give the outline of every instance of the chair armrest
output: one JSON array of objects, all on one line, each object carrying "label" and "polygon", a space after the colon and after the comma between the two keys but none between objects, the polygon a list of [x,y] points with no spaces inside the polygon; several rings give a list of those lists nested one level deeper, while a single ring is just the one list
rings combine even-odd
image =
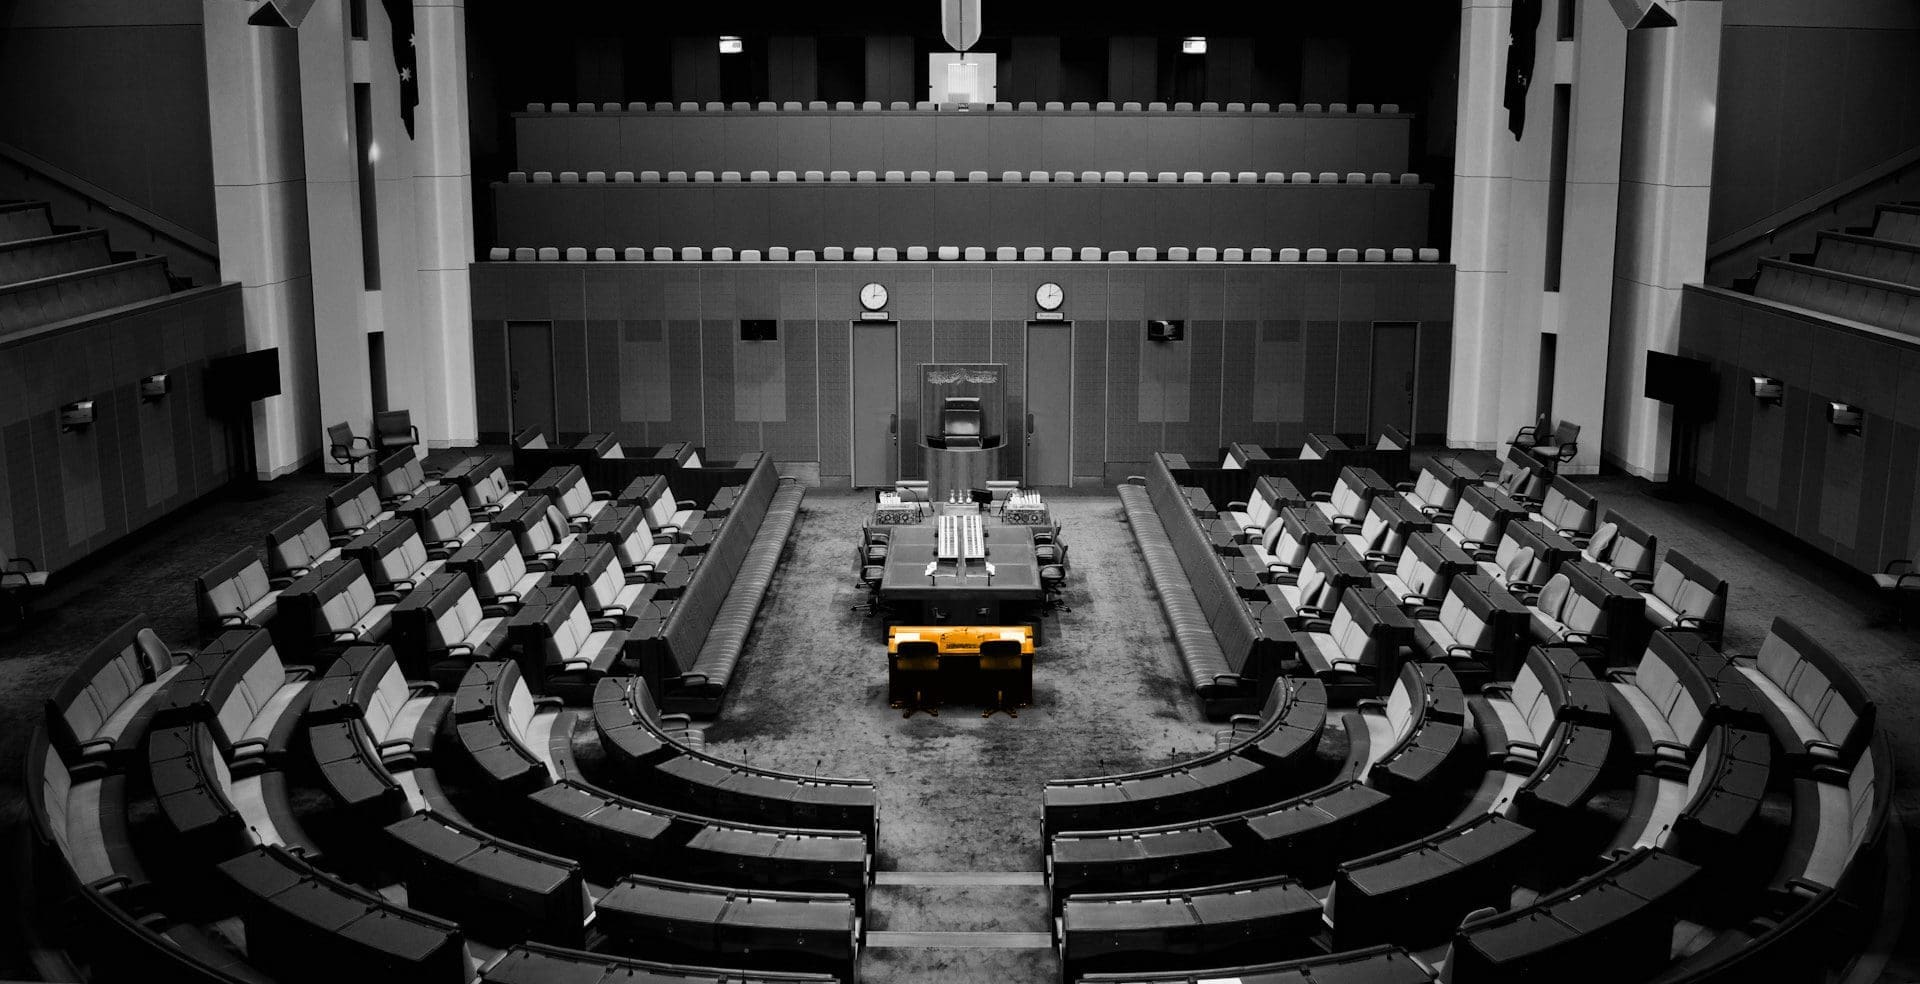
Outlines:
[{"label": "chair armrest", "polygon": [[1694,628],[1706,628],[1722,624],[1719,620],[1706,619],[1702,616],[1679,616],[1675,622],[1675,628],[1681,629]]},{"label": "chair armrest", "polygon": [[332,633],[330,637],[332,642],[354,642],[357,638],[357,634],[351,631],[345,630],[340,630]]},{"label": "chair armrest", "polygon": [[447,646],[441,653],[446,656],[465,655],[473,655],[474,651],[472,646],[464,643],[458,643]]},{"label": "chair armrest", "polygon": [[97,749],[103,751],[111,751],[115,744],[111,739],[95,738],[79,742],[79,750],[83,756],[91,754]]},{"label": "chair armrest", "polygon": [[1505,683],[1488,682],[1482,685],[1480,692],[1482,696],[1511,699],[1512,683]]},{"label": "chair armrest", "polygon": [[1144,485],[1147,480],[1145,476],[1137,475],[1129,475],[1123,480],[1122,484],[1129,484]]},{"label": "chair armrest", "polygon": [[1404,493],[1415,491],[1416,484],[1412,482],[1403,482],[1394,484],[1394,489],[1399,492]]},{"label": "chair armrest", "polygon": [[694,500],[688,499],[680,499],[676,501],[677,508],[690,510],[699,508],[697,504]]},{"label": "chair armrest", "polygon": [[679,713],[659,714],[659,721],[663,728],[670,725],[675,728],[683,729],[691,726],[691,719],[690,715]]},{"label": "chair armrest", "polygon": [[678,677],[678,682],[684,685],[691,686],[703,686],[709,683],[709,679],[706,674],[689,672]]},{"label": "chair armrest", "polygon": [[[591,622],[593,629],[605,631],[616,631],[622,627],[615,618],[594,618]],[[623,615],[626,610],[615,607],[606,609],[604,611],[616,612]]]},{"label": "chair armrest", "polygon": [[542,696],[533,698],[534,707],[544,709],[550,708],[557,709],[564,708],[564,703],[561,698],[553,696]]},{"label": "chair armrest", "polygon": [[1578,447],[1578,442],[1569,442],[1558,447],[1558,459],[1563,462],[1573,460],[1571,459],[1577,455]]},{"label": "chair armrest", "polygon": [[1636,669],[1629,667],[1609,669],[1605,675],[1608,680],[1620,683],[1635,684],[1637,679]]},{"label": "chair armrest", "polygon": [[1890,574],[1903,573],[1895,569],[1904,567],[1905,572],[1914,570],[1914,561],[1910,559],[1896,559],[1888,563],[1883,570],[1883,573]]},{"label": "chair armrest", "polygon": [[486,617],[498,617],[503,618],[511,616],[512,612],[505,605],[486,605],[482,607],[482,614]]},{"label": "chair armrest", "polygon": [[1248,507],[1248,503],[1244,501],[1236,500],[1226,504],[1225,509],[1228,511],[1246,511]]},{"label": "chair armrest", "polygon": [[1331,502],[1331,492],[1314,492],[1309,495],[1310,501],[1319,502]]},{"label": "chair armrest", "polygon": [[452,551],[445,542],[435,542],[437,543],[427,545],[427,554],[430,559],[441,560],[447,560],[451,555]]},{"label": "chair armrest", "polygon": [[1440,609],[1422,603],[1428,600],[1423,597],[1416,595],[1407,595],[1402,598],[1403,604],[1410,604],[1418,606],[1408,613],[1408,617],[1415,620],[1428,620],[1437,618]]},{"label": "chair armrest", "polygon": [[[382,604],[397,604],[403,597],[401,593],[393,591],[387,591],[385,592],[375,592],[375,601]],[[408,591],[414,586],[410,580],[405,582],[396,582],[396,584],[405,583]]]},{"label": "chair armrest", "polygon": [[[1299,631],[1320,632],[1324,633],[1330,631],[1330,620],[1322,618],[1311,618],[1299,627]],[[1317,610],[1301,608],[1295,610],[1303,614],[1307,612]]]},{"label": "chair armrest", "polygon": [[391,748],[410,748],[412,743],[411,738],[395,738],[379,742],[376,747],[377,751],[383,752]]},{"label": "chair armrest", "polygon": [[274,590],[283,590],[293,584],[298,575],[293,576],[288,576],[269,578],[269,587]]},{"label": "chair armrest", "polygon": [[410,682],[409,689],[410,694],[414,696],[429,696],[439,693],[438,684],[428,681]]},{"label": "chair armrest", "polygon": [[1661,739],[1654,739],[1652,743],[1656,756],[1679,759],[1684,761],[1691,749],[1687,745],[1677,742]]},{"label": "chair armrest", "polygon": [[1214,684],[1220,686],[1238,686],[1241,681],[1240,675],[1228,673],[1229,674],[1216,674],[1213,679]]},{"label": "chair armrest", "polygon": [[605,501],[612,501],[615,497],[615,493],[608,491],[595,491],[590,495],[594,500]]},{"label": "chair armrest", "polygon": [[1257,725],[1261,723],[1262,719],[1260,715],[1254,714],[1235,714],[1230,717],[1228,722],[1230,726],[1236,729],[1244,725]]},{"label": "chair armrest", "polygon": [[1374,697],[1370,698],[1362,698],[1355,701],[1355,709],[1369,709],[1382,711],[1386,708],[1387,703],[1384,699]]},{"label": "chair armrest", "polygon": [[1506,586],[1510,593],[1521,594],[1531,593],[1537,595],[1541,586],[1532,582],[1520,581],[1509,581]]},{"label": "chair armrest", "polygon": [[267,739],[257,737],[253,738],[245,738],[231,743],[236,757],[243,754],[250,755],[264,752],[268,745]]},{"label": "chair armrest", "polygon": [[1455,644],[1447,647],[1445,651],[1448,654],[1478,655],[1485,652],[1490,652],[1470,645]]},{"label": "chair armrest", "polygon": [[219,622],[222,627],[233,627],[244,626],[249,624],[246,617],[242,614],[238,613],[224,613],[219,616]]}]

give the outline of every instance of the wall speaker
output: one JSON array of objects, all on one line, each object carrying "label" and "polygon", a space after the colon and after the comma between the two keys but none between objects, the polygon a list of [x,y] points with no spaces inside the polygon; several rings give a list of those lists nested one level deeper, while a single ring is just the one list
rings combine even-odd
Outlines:
[{"label": "wall speaker", "polygon": [[63,432],[90,426],[94,421],[94,400],[83,400],[66,404],[61,407],[59,419]]},{"label": "wall speaker", "polygon": [[265,0],[249,18],[248,23],[253,26],[289,28],[298,28],[315,4],[315,0]]},{"label": "wall speaker", "polygon": [[1672,15],[1661,3],[1654,0],[1609,0],[1627,29],[1632,30],[1644,28],[1659,28],[1676,26],[1676,21]]},{"label": "wall speaker", "polygon": [[773,319],[742,319],[740,323],[740,332],[739,336],[741,341],[778,341],[778,322]]},{"label": "wall speaker", "polygon": [[1858,407],[1847,403],[1835,401],[1828,404],[1828,418],[1831,425],[1842,434],[1860,435],[1864,418],[1864,411]]},{"label": "wall speaker", "polygon": [[1147,337],[1150,342],[1176,342],[1184,340],[1184,320],[1149,320],[1147,324]]},{"label": "wall speaker", "polygon": [[1781,404],[1783,400],[1784,388],[1782,381],[1772,377],[1758,375],[1753,377],[1751,382],[1753,397],[1764,404],[1776,406]]},{"label": "wall speaker", "polygon": [[145,401],[156,401],[166,396],[170,389],[170,382],[168,374],[161,373],[142,377],[139,388],[140,397]]}]

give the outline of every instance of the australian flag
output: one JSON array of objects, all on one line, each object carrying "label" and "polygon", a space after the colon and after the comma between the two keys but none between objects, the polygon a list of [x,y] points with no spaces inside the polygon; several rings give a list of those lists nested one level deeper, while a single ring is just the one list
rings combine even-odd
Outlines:
[{"label": "australian flag", "polygon": [[415,110],[419,102],[419,87],[412,0],[382,0],[389,19],[394,56],[400,85],[401,114],[408,137],[413,138]]},{"label": "australian flag", "polygon": [[1511,12],[1511,30],[1507,61],[1506,84],[1503,103],[1509,114],[1509,128],[1517,140],[1522,136],[1526,119],[1526,102],[1536,63],[1535,40],[1541,16],[1542,0],[1514,0]]}]

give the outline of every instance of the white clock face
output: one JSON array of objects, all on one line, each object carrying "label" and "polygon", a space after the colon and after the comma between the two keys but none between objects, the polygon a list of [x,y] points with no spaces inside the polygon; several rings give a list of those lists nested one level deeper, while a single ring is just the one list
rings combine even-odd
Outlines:
[{"label": "white clock face", "polygon": [[1049,282],[1041,285],[1036,289],[1035,296],[1036,302],[1041,309],[1050,311],[1058,309],[1064,301],[1064,292],[1058,283]]},{"label": "white clock face", "polygon": [[876,282],[865,285],[860,292],[860,301],[866,309],[876,311],[884,308],[888,300],[888,292],[885,286]]}]

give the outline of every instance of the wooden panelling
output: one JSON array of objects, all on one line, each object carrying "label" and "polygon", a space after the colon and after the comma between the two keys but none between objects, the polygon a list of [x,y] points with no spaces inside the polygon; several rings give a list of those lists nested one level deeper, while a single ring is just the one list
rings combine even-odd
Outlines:
[{"label": "wooden panelling", "polygon": [[[917,366],[924,361],[992,361],[1008,366],[1008,422],[1022,421],[1025,403],[1025,334],[1036,285],[1051,280],[1063,285],[1074,343],[1072,390],[1074,475],[1095,478],[1166,449],[1209,460],[1226,443],[1245,439],[1286,446],[1352,417],[1364,425],[1371,383],[1365,342],[1375,320],[1419,322],[1418,432],[1444,434],[1453,268],[1435,264],[1377,267],[1331,264],[755,264],[474,264],[476,350],[499,351],[506,320],[555,321],[556,349],[569,331],[582,337],[566,344],[589,362],[563,369],[559,426],[564,433],[611,429],[634,445],[693,439],[720,460],[764,448],[781,460],[818,461],[822,476],[843,478],[850,472],[849,322],[858,317],[857,289],[870,280],[890,287],[889,315],[899,321],[900,433],[917,434],[922,425]],[[783,364],[775,375],[760,344],[738,341],[738,318],[778,317]],[[1186,341],[1147,343],[1144,322],[1152,317],[1187,321]],[[504,402],[508,366],[478,373],[480,407]],[[902,440],[901,475],[914,477],[922,467],[910,441]],[[558,317],[581,308],[620,311],[618,319]],[[784,405],[767,395],[772,385],[784,392]],[[598,295],[617,292],[617,306]]]},{"label": "wooden panelling", "polygon": [[[1718,378],[1716,410],[1700,430],[1694,479],[1700,487],[1861,570],[1878,572],[1889,561],[1915,553],[1915,479],[1920,433],[1912,408],[1920,399],[1920,342],[1891,333],[1875,333],[1729,291],[1689,287],[1683,297],[1680,353],[1712,362]],[[1867,413],[1861,435],[1841,434],[1827,422],[1827,406],[1833,400],[1860,406]],[[1769,375],[1785,383],[1784,399],[1779,406],[1762,405],[1751,396],[1751,377]]]},{"label": "wooden panelling", "polygon": [[[244,349],[243,310],[237,284],[193,290],[97,319],[14,335],[0,341],[0,459],[8,463],[0,487],[0,553],[26,557],[57,571],[220,487],[229,477],[226,427],[207,411],[203,378],[208,360]],[[63,431],[58,420],[62,404],[93,399],[96,418],[91,427]],[[160,400],[142,401],[137,392],[141,378],[166,372],[172,390]]]}]

